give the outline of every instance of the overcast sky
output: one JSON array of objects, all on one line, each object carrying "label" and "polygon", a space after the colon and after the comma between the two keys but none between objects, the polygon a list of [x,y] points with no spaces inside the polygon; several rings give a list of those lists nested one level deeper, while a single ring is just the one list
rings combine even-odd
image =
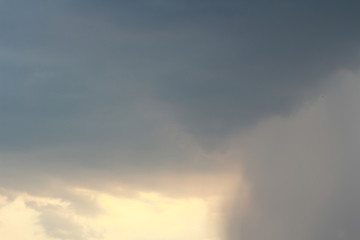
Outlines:
[{"label": "overcast sky", "polygon": [[360,5],[358,1],[316,0],[290,1],[176,0],[88,1],[1,0],[0,8],[0,238],[7,240],[69,240],[159,239],[170,240],[251,240],[356,239],[360,237],[359,184],[360,101],[359,95]]}]

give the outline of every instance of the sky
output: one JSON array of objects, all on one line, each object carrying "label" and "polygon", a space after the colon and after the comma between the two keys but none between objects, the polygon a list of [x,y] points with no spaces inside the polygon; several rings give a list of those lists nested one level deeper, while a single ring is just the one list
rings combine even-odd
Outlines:
[{"label": "sky", "polygon": [[73,1],[17,0],[0,0],[0,238],[6,240],[184,240],[301,240],[306,239],[329,240],[356,239],[360,237],[359,184],[360,100],[360,31],[359,2],[350,0],[276,0],[272,1],[194,0]]}]

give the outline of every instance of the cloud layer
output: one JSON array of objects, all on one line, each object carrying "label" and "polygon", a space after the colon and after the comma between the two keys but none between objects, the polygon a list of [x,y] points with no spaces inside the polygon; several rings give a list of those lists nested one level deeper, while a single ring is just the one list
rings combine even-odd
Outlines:
[{"label": "cloud layer", "polygon": [[[357,150],[353,145],[357,140],[357,117],[348,105],[358,99],[341,99],[355,94],[357,76],[335,75],[342,71],[356,72],[359,65],[359,1],[262,1],[203,0],[187,1],[69,1],[48,2],[43,0],[5,0],[0,3],[2,37],[0,41],[0,179],[2,187],[71,200],[79,211],[97,215],[97,206],[54,186],[71,185],[117,193],[117,187],[122,184],[138,189],[154,190],[176,195],[206,195],[213,190],[219,195],[219,186],[204,188],[226,173],[233,174],[234,165],[239,167],[239,176],[243,173],[248,184],[250,202],[246,211],[240,213],[243,194],[240,189],[229,217],[228,239],[298,239],[302,238],[330,239],[334,236],[356,238],[359,234],[352,225],[358,217],[354,205],[358,198],[354,187]],[[54,230],[62,221],[47,217],[48,226]],[[320,95],[326,93],[326,99],[310,104]]]}]

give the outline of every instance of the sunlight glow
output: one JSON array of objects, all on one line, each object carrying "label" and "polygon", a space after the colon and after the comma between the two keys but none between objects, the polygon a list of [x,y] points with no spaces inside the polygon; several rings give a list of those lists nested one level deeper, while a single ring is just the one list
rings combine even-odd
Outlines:
[{"label": "sunlight glow", "polygon": [[107,237],[110,239],[116,239],[116,237],[138,240],[143,239],[164,239],[175,240],[179,239],[198,240],[207,240],[213,238],[215,234],[213,232],[214,226],[211,226],[208,216],[210,210],[206,201],[198,198],[175,199],[164,197],[155,193],[139,193],[137,198],[118,198],[108,195],[100,195],[99,202],[104,209],[106,209],[107,214],[98,220],[98,224],[107,228]]},{"label": "sunlight glow", "polygon": [[[116,240],[120,239],[133,240],[184,240],[219,240],[219,234],[217,230],[215,203],[198,197],[169,198],[158,193],[148,192],[136,192],[129,196],[116,196],[96,191],[71,187],[70,191],[83,199],[90,199],[102,209],[100,214],[93,216],[80,215],[70,201],[65,201],[61,199],[38,197],[23,193],[19,193],[17,198],[11,201],[1,196],[0,215],[0,235],[2,240],[12,240],[16,239],[31,240],[52,240],[58,234],[65,236],[70,236],[74,239],[105,240]],[[42,221],[44,216],[57,222],[56,228]]]}]

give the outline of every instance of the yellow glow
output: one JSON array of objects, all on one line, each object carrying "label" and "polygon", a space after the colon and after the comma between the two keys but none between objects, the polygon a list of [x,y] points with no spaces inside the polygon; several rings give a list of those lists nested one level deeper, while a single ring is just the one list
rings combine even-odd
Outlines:
[{"label": "yellow glow", "polygon": [[[121,239],[134,240],[220,240],[220,219],[222,218],[219,207],[224,202],[224,196],[220,190],[214,195],[209,194],[211,187],[217,186],[211,178],[191,176],[184,180],[181,184],[186,185],[197,183],[209,188],[197,195],[189,194],[175,195],[171,194],[166,196],[156,192],[137,191],[133,189],[124,189],[123,195],[116,195],[88,189],[65,186],[60,190],[69,193],[62,198],[52,198],[35,196],[21,192],[4,191],[10,196],[17,196],[16,201],[0,196],[0,240],[12,240],[16,239],[27,240],[52,240],[45,225],[55,222],[43,222],[43,214],[57,223],[56,231],[70,233],[75,230],[82,239],[93,240],[117,240]],[[99,215],[83,214],[84,210],[78,212],[76,207],[83,202],[90,201],[102,210]],[[173,182],[163,189],[169,189],[170,185],[178,187],[177,181]],[[197,191],[199,187],[195,186],[190,192]],[[88,207],[91,212],[92,204],[83,207]],[[217,183],[226,181],[219,181]]]},{"label": "yellow glow", "polygon": [[213,227],[209,221],[209,208],[207,202],[201,199],[197,198],[174,199],[161,196],[155,193],[139,193],[139,198],[118,198],[108,195],[102,194],[99,198],[99,202],[104,209],[106,209],[107,214],[98,220],[98,224],[106,228],[107,238],[112,239],[118,238],[132,240],[146,239],[150,240],[154,239],[181,240],[185,239],[190,240],[211,240],[216,234]]},{"label": "yellow glow", "polygon": [[22,200],[19,198],[14,201],[4,206],[0,210],[0,234],[1,240],[13,240],[17,239],[28,240],[52,240],[46,236],[42,228],[37,223],[37,219],[39,215],[36,211],[32,209],[27,207]]}]

